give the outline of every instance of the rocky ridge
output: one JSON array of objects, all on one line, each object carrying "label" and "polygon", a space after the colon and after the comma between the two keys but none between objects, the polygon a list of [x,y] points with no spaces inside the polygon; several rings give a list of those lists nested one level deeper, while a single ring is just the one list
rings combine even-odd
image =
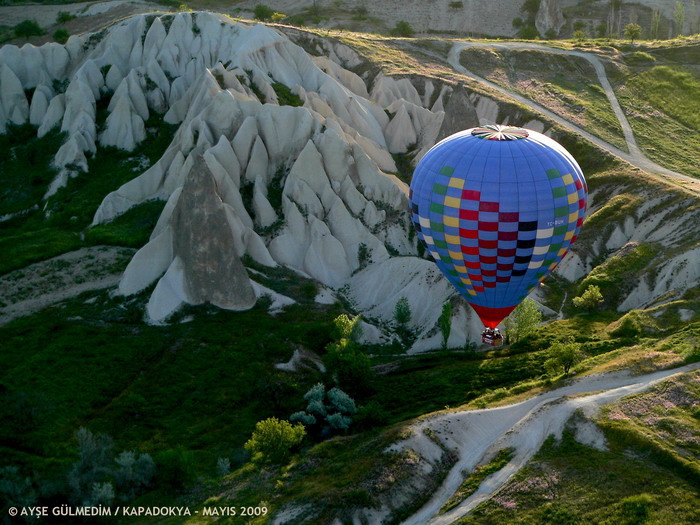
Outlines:
[{"label": "rocky ridge", "polygon": [[[440,345],[436,324],[441,305],[455,294],[431,262],[420,257],[407,215],[407,185],[398,178],[394,155],[409,155],[415,163],[438,139],[458,130],[483,123],[510,121],[498,101],[460,86],[417,76],[396,79],[366,66],[365,59],[345,45],[307,33],[239,23],[212,13],[144,14],[119,22],[97,34],[70,37],[66,45],[0,47],[0,131],[9,124],[33,123],[40,136],[58,128],[68,136],[53,160],[60,172],[47,193],[48,197],[77,171],[87,169],[86,156],[107,145],[130,151],[149,135],[145,124],[153,114],[179,127],[172,142],[159,161],[104,199],[92,223],[108,222],[134,206],[152,199],[168,201],[148,243],[135,254],[119,284],[119,292],[128,296],[155,285],[146,310],[151,322],[163,322],[182,305],[210,302],[226,309],[249,309],[260,290],[237,259],[247,257],[264,266],[284,265],[341,293],[376,324],[390,323],[397,300],[406,295],[413,311],[412,324],[418,335],[413,352]],[[449,346],[460,347],[479,334],[481,325],[464,302],[456,298]],[[580,255],[576,248],[561,265],[560,275],[574,281],[590,270],[602,250]],[[618,248],[648,226],[624,225],[604,239],[607,251]],[[623,307],[644,305],[668,291],[666,284],[633,301]],[[97,124],[97,102],[108,105],[105,123]],[[522,125],[547,133],[544,123],[532,120]],[[690,272],[685,289],[698,281]]]}]

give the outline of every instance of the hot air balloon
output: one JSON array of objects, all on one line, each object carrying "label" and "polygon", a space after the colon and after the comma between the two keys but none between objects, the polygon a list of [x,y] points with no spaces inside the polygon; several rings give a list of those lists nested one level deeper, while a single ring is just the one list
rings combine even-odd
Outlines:
[{"label": "hot air balloon", "polygon": [[576,239],[585,216],[587,201],[587,186],[581,170],[574,158],[557,142],[538,132],[513,126],[488,125],[459,132],[441,141],[426,153],[414,171],[409,194],[411,219],[419,237],[440,269],[476,312],[490,333],[556,267]]}]

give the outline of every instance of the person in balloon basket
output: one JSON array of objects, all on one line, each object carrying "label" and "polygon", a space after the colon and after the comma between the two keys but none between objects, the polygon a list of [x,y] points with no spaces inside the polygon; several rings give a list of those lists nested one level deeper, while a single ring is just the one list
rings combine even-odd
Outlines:
[{"label": "person in balloon basket", "polygon": [[490,344],[495,346],[501,344],[503,339],[501,334],[498,328],[493,329],[491,328],[486,328],[482,333],[482,342]]}]

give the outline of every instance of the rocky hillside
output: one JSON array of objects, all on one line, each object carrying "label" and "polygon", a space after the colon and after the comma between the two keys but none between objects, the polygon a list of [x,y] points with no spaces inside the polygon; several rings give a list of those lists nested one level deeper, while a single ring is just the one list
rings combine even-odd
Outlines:
[{"label": "rocky hillside", "polygon": [[[485,508],[502,522],[515,522],[514,508],[525,508],[524,522],[623,517],[633,487],[664,483],[644,507],[654,517],[671,508],[687,522],[696,489],[697,373],[671,378],[673,394],[658,408],[646,397],[638,404],[621,396],[663,386],[673,367],[698,360],[699,198],[690,185],[644,172],[610,155],[523,102],[465,74],[448,62],[449,41],[397,39],[246,23],[213,13],[137,15],[61,44],[2,46],[0,58],[0,187],[0,310],[0,370],[0,445],[10,467],[0,474],[21,501],[61,501],[86,497],[70,478],[78,455],[73,435],[81,427],[113,436],[119,449],[152,453],[159,475],[143,488],[144,499],[165,495],[194,508],[220,503],[266,506],[275,523],[349,523],[365,520],[450,520],[492,488],[505,487]],[[587,222],[571,252],[535,295],[549,321],[530,337],[496,352],[465,352],[478,337],[482,325],[418,246],[407,212],[407,186],[415,163],[437,140],[465,127],[494,122],[523,125],[559,139],[580,161],[591,191]],[[342,313],[363,314],[361,349],[368,375],[341,385],[358,403],[349,432],[331,439],[312,435],[287,467],[251,464],[242,448],[259,419],[287,418],[304,407],[304,393],[316,383],[337,384],[327,358],[337,338],[332,321]],[[552,344],[572,337],[580,347],[574,383],[559,369]],[[603,311],[579,316],[570,301],[593,283],[604,293]],[[453,303],[449,352],[423,352],[441,347],[437,318],[446,301]],[[572,411],[613,404],[602,420],[587,412],[606,432],[604,439],[590,421],[567,426]],[[571,457],[609,465],[624,484],[595,479]],[[412,310],[408,333],[399,345],[393,311],[404,296]],[[542,72],[543,90],[562,73],[590,74],[571,60]],[[457,50],[456,63],[479,72],[478,54]],[[577,505],[574,518],[549,504],[553,494]],[[137,495],[114,478],[117,502],[131,502]],[[473,418],[476,407],[499,425],[458,425]],[[649,376],[589,375],[629,368]],[[602,56],[609,71],[619,70],[619,54]],[[616,499],[583,496],[604,486]],[[606,98],[598,96],[595,110],[611,112]],[[493,483],[475,492],[489,472],[498,473]],[[550,461],[573,482],[557,473],[542,474]],[[551,429],[563,442],[544,441]],[[600,141],[619,132],[612,125]],[[453,431],[464,437],[457,451]],[[497,403],[516,407],[499,413]]]},{"label": "rocky hillside", "polygon": [[[439,306],[455,294],[431,262],[422,258],[407,216],[406,182],[411,166],[439,139],[459,129],[489,122],[512,122],[546,132],[546,124],[497,99],[442,79],[423,76],[387,76],[346,44],[291,29],[288,35],[267,26],[239,24],[221,15],[205,13],[136,16],[95,34],[71,37],[66,45],[6,46],[0,50],[2,88],[0,129],[28,122],[38,127],[38,138],[59,130],[65,138],[52,162],[60,170],[43,197],[48,200],[73,176],[88,169],[88,159],[101,147],[130,151],[149,139],[148,118],[157,118],[178,128],[163,156],[143,173],[106,196],[95,213],[92,226],[111,222],[132,208],[154,200],[166,201],[148,242],[134,255],[119,284],[119,293],[130,296],[155,284],[145,313],[151,322],[163,322],[184,304],[210,303],[231,310],[249,309],[255,302],[254,286],[239,259],[246,257],[268,269],[281,265],[319,281],[380,326],[391,322],[396,302],[406,295],[413,311],[412,326],[418,333],[414,351],[436,346]],[[626,295],[615,302],[622,311],[681,295],[699,280],[692,235],[698,220],[696,202],[671,194],[650,201],[648,188],[615,184],[593,191],[591,221],[606,217],[590,245],[583,239],[562,264],[559,273],[568,282],[579,281],[604,259],[629,243],[643,242],[657,247]],[[479,323],[468,307],[456,299],[450,345],[459,346],[478,337]],[[674,251],[669,265],[665,252]]]}]

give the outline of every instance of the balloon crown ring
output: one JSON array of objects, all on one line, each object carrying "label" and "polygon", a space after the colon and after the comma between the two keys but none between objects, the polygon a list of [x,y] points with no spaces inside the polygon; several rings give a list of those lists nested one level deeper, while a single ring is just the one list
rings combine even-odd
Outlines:
[{"label": "balloon crown ring", "polygon": [[472,130],[471,134],[476,137],[482,139],[494,141],[513,141],[529,137],[529,132],[525,129],[513,126],[497,125],[485,125]]}]

